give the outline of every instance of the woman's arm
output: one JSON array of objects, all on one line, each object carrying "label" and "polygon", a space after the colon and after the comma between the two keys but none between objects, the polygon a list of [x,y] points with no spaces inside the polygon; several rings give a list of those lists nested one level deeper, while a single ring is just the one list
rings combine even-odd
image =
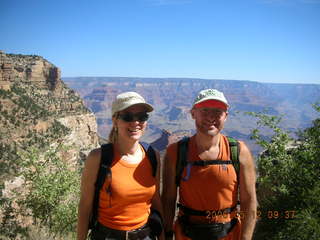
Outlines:
[{"label": "woman's arm", "polygon": [[81,193],[80,200],[78,208],[78,212],[77,235],[77,240],[84,240],[87,238],[88,230],[89,219],[91,214],[94,195],[95,189],[95,184],[97,177],[98,170],[100,163],[101,149],[96,149],[91,151],[86,160],[81,180]]},{"label": "woman's arm", "polygon": [[250,151],[246,145],[242,142],[240,142],[240,158],[239,156],[240,164],[240,209],[243,214],[241,234],[241,240],[251,240],[253,233],[256,221],[257,207],[257,203],[255,186],[256,180],[255,166],[252,155],[251,155]]}]

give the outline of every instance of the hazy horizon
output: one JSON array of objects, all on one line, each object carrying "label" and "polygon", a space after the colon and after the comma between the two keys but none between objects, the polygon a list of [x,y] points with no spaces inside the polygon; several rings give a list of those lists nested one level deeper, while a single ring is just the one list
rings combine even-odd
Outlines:
[{"label": "hazy horizon", "polygon": [[311,83],[305,82],[307,83],[292,82],[294,83],[286,82],[267,82],[251,80],[241,79],[225,79],[219,78],[221,79],[215,78],[210,78],[212,79],[207,78],[187,77],[150,77],[130,76],[63,76],[63,73],[61,77],[63,81],[63,78],[125,78],[148,79],[159,79],[164,80],[166,79],[173,80],[177,79],[176,80],[180,79],[185,80],[198,80],[196,79],[203,80],[208,80],[208,81],[212,80],[231,81],[238,81],[253,82],[271,84],[299,84],[316,85],[320,85],[320,82],[316,83]]}]

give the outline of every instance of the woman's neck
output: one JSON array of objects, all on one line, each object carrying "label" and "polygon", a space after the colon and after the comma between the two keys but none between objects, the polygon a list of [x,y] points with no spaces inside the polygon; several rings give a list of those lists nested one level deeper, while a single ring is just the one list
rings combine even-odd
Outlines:
[{"label": "woman's neck", "polygon": [[130,164],[137,164],[142,161],[143,157],[144,159],[144,155],[143,151],[142,151],[138,141],[132,142],[133,143],[127,142],[122,142],[120,141],[116,143],[116,148],[120,155],[121,160],[122,160]]},{"label": "woman's neck", "polygon": [[117,149],[121,156],[122,155],[134,155],[139,148],[139,141],[124,141],[118,140],[115,144]]}]

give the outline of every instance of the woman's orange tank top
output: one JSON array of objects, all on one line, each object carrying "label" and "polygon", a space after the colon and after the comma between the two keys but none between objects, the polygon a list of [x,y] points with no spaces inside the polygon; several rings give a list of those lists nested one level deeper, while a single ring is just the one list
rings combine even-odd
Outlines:
[{"label": "woman's orange tank top", "polygon": [[155,192],[155,188],[156,180],[154,176],[152,176],[152,166],[143,148],[140,146],[144,154],[143,160],[137,164],[130,164],[120,159],[120,154],[114,149],[114,159],[111,168],[112,173],[111,188],[111,193],[109,194],[106,190],[110,183],[106,180],[100,192],[99,206],[98,211],[98,221],[102,224],[108,227],[119,230],[124,230],[126,231],[136,229],[146,224],[150,212],[151,202]]}]

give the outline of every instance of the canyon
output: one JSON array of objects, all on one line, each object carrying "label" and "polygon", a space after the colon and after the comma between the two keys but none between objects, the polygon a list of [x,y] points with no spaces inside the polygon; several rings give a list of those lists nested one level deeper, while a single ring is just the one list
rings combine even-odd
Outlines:
[{"label": "canyon", "polygon": [[[155,109],[151,116],[147,133],[144,140],[148,142],[158,141],[159,137],[165,138],[168,134],[163,134],[163,131],[169,132],[169,142],[175,141],[183,136],[193,134],[195,127],[189,112],[194,98],[200,90],[208,88],[215,88],[223,92],[231,105],[227,122],[225,126],[224,133],[241,140],[247,141],[256,156],[260,150],[250,138],[252,130],[257,127],[256,123],[256,119],[246,114],[247,112],[264,113],[281,117],[282,119],[280,125],[293,134],[300,129],[308,127],[317,116],[316,110],[315,112],[311,105],[320,100],[320,84],[287,84],[263,83],[251,81],[209,79],[167,78],[102,77],[76,77],[72,78],[63,78],[63,81],[70,87],[79,93],[85,104],[95,115],[97,119],[98,129],[99,135],[105,138],[108,134],[112,123],[110,114],[111,104],[116,95],[125,91],[135,91],[141,94],[150,103],[154,105]],[[261,134],[268,136],[270,133],[267,129],[263,129]]]}]

